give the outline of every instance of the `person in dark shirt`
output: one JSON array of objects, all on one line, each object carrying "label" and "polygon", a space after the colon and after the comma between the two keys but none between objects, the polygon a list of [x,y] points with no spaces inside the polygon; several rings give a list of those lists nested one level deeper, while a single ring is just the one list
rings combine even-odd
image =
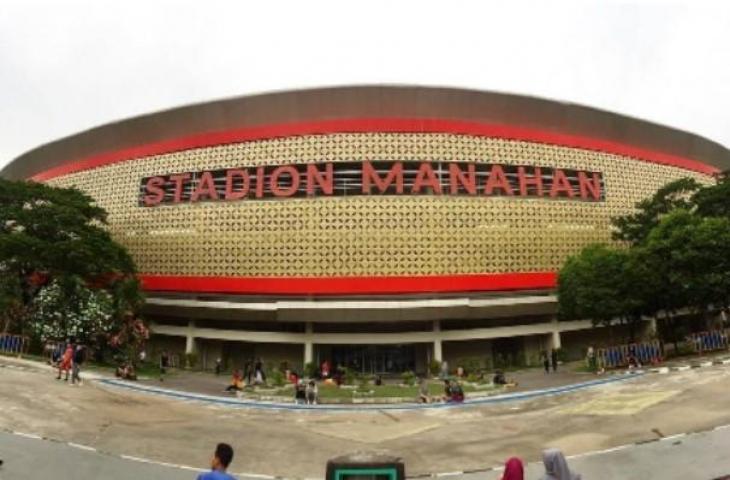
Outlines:
[{"label": "person in dark shirt", "polygon": [[85,347],[81,345],[77,345],[73,356],[72,371],[71,384],[77,383],[80,387],[81,384],[80,373],[81,366],[84,362],[86,357]]},{"label": "person in dark shirt", "polygon": [[169,358],[168,354],[166,350],[163,350],[160,356],[160,381],[164,381],[164,376],[166,373],[166,371],[169,366]]},{"label": "person in dark shirt", "polygon": [[219,443],[211,460],[211,471],[206,473],[201,473],[197,478],[197,480],[237,480],[232,476],[225,472],[233,459],[233,450],[231,446],[225,443]]},{"label": "person in dark shirt", "polygon": [[558,354],[557,349],[552,349],[551,352],[551,359],[553,373],[557,371],[558,359]]}]

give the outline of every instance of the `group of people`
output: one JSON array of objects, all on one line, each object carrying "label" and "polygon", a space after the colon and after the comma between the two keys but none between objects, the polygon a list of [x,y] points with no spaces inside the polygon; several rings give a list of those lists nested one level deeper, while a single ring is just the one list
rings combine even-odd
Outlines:
[{"label": "group of people", "polygon": [[86,351],[84,346],[76,343],[72,340],[68,340],[65,345],[59,344],[53,349],[51,361],[54,367],[58,369],[58,373],[56,379],[59,380],[69,381],[69,375],[71,379],[71,384],[81,385],[81,378],[80,376],[81,368],[86,359]]},{"label": "group of people", "polygon": [[299,378],[295,386],[295,403],[298,404],[314,405],[318,403],[318,387],[316,381],[312,379],[305,383],[306,382]]},{"label": "group of people", "polygon": [[[566,458],[560,450],[555,448],[548,448],[543,453],[543,463],[545,471],[540,480],[581,480],[581,475],[574,472],[569,468]],[[198,475],[197,480],[235,480],[235,478],[226,472],[233,458],[233,450],[231,446],[224,443],[218,444],[211,460],[211,471]],[[525,469],[523,461],[516,457],[511,457],[505,464],[502,480],[524,480],[525,476]]]},{"label": "group of people", "polygon": [[[456,380],[444,379],[444,394],[440,400],[449,403],[463,403],[465,396],[463,389],[460,383]],[[427,377],[421,377],[419,381],[418,396],[418,401],[421,403],[430,403],[434,401],[430,393],[429,383]],[[438,397],[436,399],[438,402]]]},{"label": "group of people", "polygon": [[[581,475],[571,471],[563,454],[559,449],[551,448],[543,451],[543,463],[545,472],[540,480],[581,480]],[[523,461],[516,457],[511,457],[505,464],[502,480],[525,480]]]}]

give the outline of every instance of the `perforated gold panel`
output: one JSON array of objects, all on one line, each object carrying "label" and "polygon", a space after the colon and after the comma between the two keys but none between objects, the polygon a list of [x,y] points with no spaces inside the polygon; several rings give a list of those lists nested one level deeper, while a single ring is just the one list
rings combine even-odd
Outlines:
[{"label": "perforated gold panel", "polygon": [[[167,275],[274,276],[335,276],[430,275],[557,270],[567,256],[592,242],[610,242],[610,217],[632,211],[633,205],[670,180],[686,176],[709,183],[705,175],[610,154],[533,143],[447,134],[371,134],[316,135],[242,143],[187,151],[134,160],[55,178],[48,183],[61,186],[76,186],[92,195],[109,213],[109,227],[115,238],[129,248],[141,273]],[[545,166],[603,172],[606,200],[598,203],[530,198],[430,196],[370,196],[176,204],[150,208],[137,206],[140,178],[160,174],[244,166],[362,160],[459,161]]]}]

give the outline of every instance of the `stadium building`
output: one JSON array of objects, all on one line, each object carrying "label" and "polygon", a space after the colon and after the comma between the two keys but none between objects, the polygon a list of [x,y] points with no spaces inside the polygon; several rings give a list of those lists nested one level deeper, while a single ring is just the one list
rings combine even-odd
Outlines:
[{"label": "stadium building", "polygon": [[238,366],[248,357],[262,357],[267,364],[285,361],[299,369],[303,363],[330,360],[371,374],[426,369],[431,360],[448,360],[452,366],[468,358],[485,363],[537,363],[540,350],[561,346],[568,356],[580,356],[587,345],[607,341],[607,333],[585,321],[556,321],[556,273],[566,258],[593,242],[611,242],[610,218],[631,212],[635,204],[671,180],[689,176],[707,184],[717,172],[730,168],[730,152],[720,145],[696,135],[591,108],[540,99],[485,92],[437,88],[376,86],[315,89],[250,96],[183,107],[105,125],[44,145],[17,158],[1,172],[7,178],[36,180],[59,186],[75,186],[92,195],[109,213],[109,230],[133,255],[148,296],[145,313],[153,328],[152,348],[197,354],[208,369],[218,357]]}]

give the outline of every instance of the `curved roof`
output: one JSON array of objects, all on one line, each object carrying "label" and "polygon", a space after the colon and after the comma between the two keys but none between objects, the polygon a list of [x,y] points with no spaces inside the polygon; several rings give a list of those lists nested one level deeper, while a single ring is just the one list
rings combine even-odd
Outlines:
[{"label": "curved roof", "polygon": [[730,150],[715,142],[693,134],[637,119],[574,104],[516,95],[460,89],[411,86],[349,86],[278,92],[233,98],[185,106],[107,124],[40,146],[16,158],[1,171],[0,175],[13,179],[31,178],[82,160],[122,151],[132,152],[136,148],[205,133],[290,124],[359,119],[409,119],[411,125],[419,120],[444,120],[533,129],[557,138],[561,135],[593,139],[603,142],[698,162],[709,167],[709,171],[730,169]]}]

